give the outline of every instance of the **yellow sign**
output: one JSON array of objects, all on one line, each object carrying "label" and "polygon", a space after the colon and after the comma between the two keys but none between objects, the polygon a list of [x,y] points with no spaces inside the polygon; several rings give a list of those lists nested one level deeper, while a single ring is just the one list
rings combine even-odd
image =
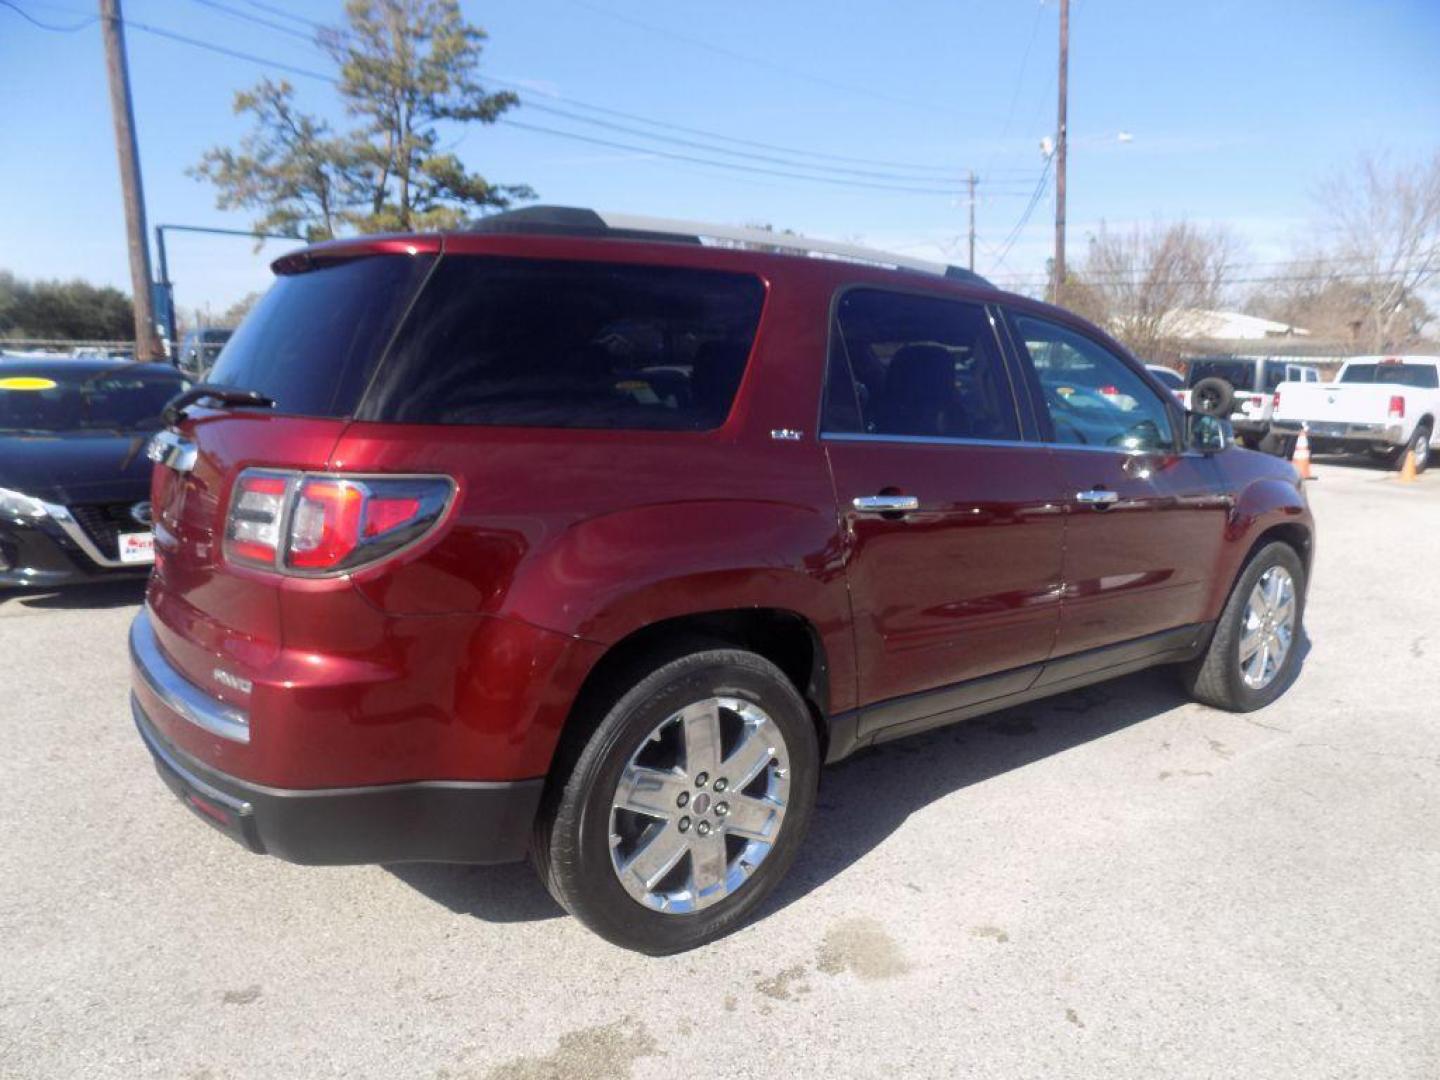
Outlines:
[{"label": "yellow sign", "polygon": [[42,377],[26,376],[15,376],[13,377],[0,378],[0,390],[42,391],[56,388],[58,384],[54,380]]}]

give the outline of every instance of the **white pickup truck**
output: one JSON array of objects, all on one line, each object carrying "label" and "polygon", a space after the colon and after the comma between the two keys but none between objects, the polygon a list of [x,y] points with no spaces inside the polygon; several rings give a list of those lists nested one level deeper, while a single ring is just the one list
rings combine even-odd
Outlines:
[{"label": "white pickup truck", "polygon": [[1440,447],[1440,356],[1378,356],[1352,359],[1343,365],[1335,382],[1316,384],[1285,382],[1277,389],[1272,421],[1273,430],[1289,442],[1305,429],[1312,452],[1366,451],[1397,466],[1402,465],[1407,450],[1413,450],[1417,472],[1424,469],[1433,451]]}]

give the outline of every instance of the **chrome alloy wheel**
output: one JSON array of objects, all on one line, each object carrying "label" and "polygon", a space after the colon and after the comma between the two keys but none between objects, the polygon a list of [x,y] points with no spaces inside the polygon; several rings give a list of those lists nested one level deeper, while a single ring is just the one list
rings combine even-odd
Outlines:
[{"label": "chrome alloy wheel", "polygon": [[772,719],[755,704],[736,698],[714,697],[691,704],[661,722],[629,760],[616,787],[610,818],[611,861],[616,874],[629,896],[653,910],[676,914],[698,911],[726,898],[745,884],[772,849],[782,827],[790,786],[790,762],[783,735]]},{"label": "chrome alloy wheel", "polygon": [[1254,690],[1263,689],[1273,681],[1281,669],[1293,643],[1297,611],[1294,581],[1286,568],[1276,565],[1266,570],[1255,584],[1246,605],[1238,648],[1241,675],[1245,685]]}]

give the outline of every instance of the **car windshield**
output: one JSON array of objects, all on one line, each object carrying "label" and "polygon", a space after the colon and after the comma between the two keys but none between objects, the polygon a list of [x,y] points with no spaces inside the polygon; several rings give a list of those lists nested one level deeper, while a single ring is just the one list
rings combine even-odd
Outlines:
[{"label": "car windshield", "polygon": [[179,374],[159,368],[122,364],[100,370],[88,365],[69,372],[63,365],[30,366],[0,365],[0,435],[29,432],[58,433],[85,431],[143,431],[159,429],[163,405],[189,385]]},{"label": "car windshield", "polygon": [[1418,364],[1352,364],[1347,366],[1340,381],[1344,383],[1379,383],[1432,389],[1440,387],[1440,378],[1436,377],[1440,369],[1440,365]]},{"label": "car windshield", "polygon": [[1255,362],[1251,361],[1228,359],[1191,359],[1188,364],[1187,384],[1192,388],[1204,379],[1213,377],[1223,379],[1235,389],[1249,391],[1254,389]]}]

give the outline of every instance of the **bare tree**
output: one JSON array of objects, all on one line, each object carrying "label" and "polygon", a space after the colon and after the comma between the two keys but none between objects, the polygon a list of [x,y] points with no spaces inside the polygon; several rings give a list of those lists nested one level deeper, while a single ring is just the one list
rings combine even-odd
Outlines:
[{"label": "bare tree", "polygon": [[1371,329],[1370,317],[1378,290],[1390,291],[1386,280],[1352,275],[1349,264],[1310,254],[1288,264],[1274,279],[1259,286],[1244,305],[1248,313],[1307,329],[1315,340],[1341,344],[1359,351],[1387,351],[1412,347],[1425,348],[1425,328],[1433,321],[1432,309],[1417,292],[1410,292],[1390,308],[1390,331],[1377,341]]},{"label": "bare tree", "polygon": [[1108,329],[1136,353],[1148,359],[1176,353],[1181,340],[1195,335],[1200,326],[1195,312],[1214,309],[1223,301],[1235,245],[1229,234],[1219,228],[1205,228],[1187,222],[1155,223],[1122,233],[1112,232],[1103,222],[1098,233],[1090,236],[1086,255],[1079,270],[1068,275],[1062,289],[1061,302]]},{"label": "bare tree", "polygon": [[1440,275],[1440,151],[1417,165],[1392,168],[1375,155],[1363,158],[1354,172],[1338,173],[1323,184],[1317,196],[1320,213],[1315,234],[1324,242],[1324,260],[1331,270],[1326,288],[1319,290],[1320,309],[1339,314],[1352,329],[1356,344],[1373,353],[1399,348],[1418,338],[1431,314],[1421,295]]}]

